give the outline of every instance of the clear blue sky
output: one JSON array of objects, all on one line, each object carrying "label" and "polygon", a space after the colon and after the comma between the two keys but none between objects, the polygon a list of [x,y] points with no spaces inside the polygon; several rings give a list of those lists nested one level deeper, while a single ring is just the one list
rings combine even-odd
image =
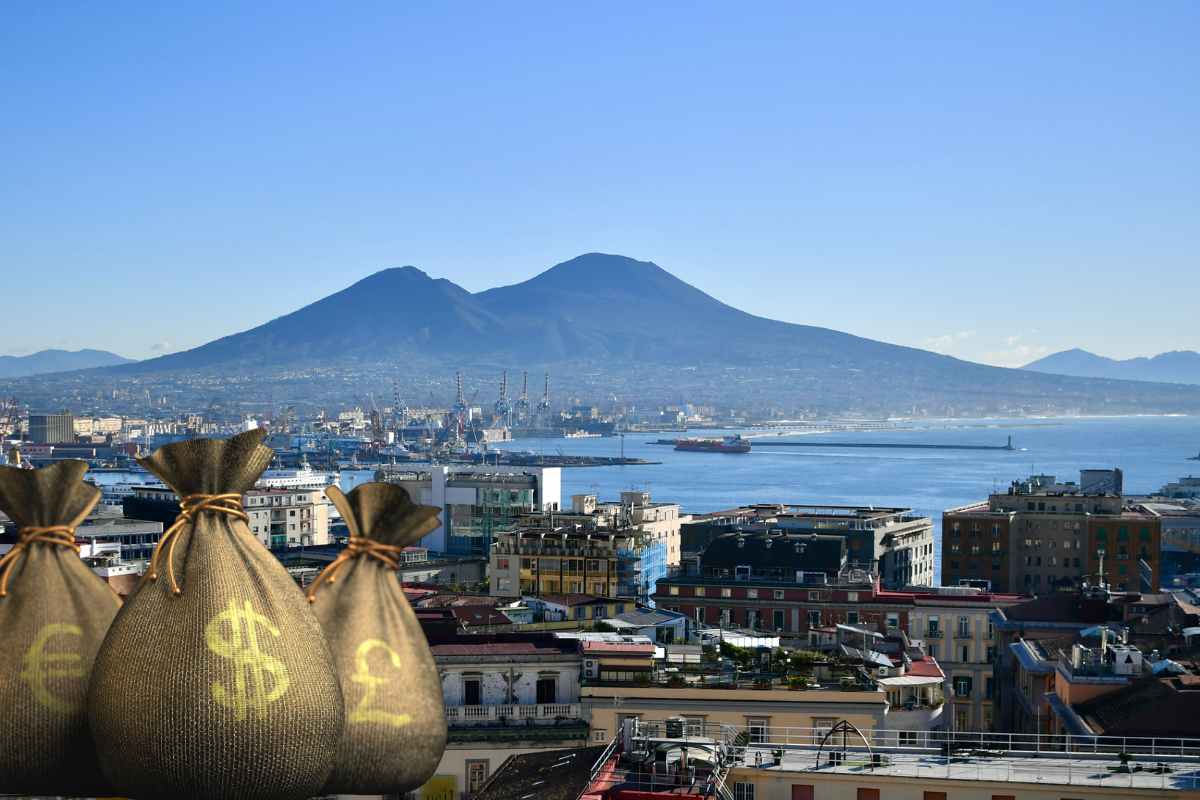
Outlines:
[{"label": "clear blue sky", "polygon": [[1200,287],[1200,3],[1065,2],[906,4],[641,4],[181,3],[9,4],[0,27],[0,246],[3,352],[19,354],[50,346],[96,346],[137,357],[195,345],[280,315],[384,267],[412,264],[474,290],[522,280],[559,261],[594,249],[652,260],[717,297],[752,312],[1008,365],[1073,345],[1120,357],[1200,346],[1196,314]]}]

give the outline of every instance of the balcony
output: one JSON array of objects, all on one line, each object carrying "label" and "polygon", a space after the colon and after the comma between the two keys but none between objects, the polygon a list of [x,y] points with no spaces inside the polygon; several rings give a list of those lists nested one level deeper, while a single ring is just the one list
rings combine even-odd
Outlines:
[{"label": "balcony", "polygon": [[939,640],[944,638],[944,632],[939,629],[932,629],[926,631],[924,635],[924,639],[930,639]]},{"label": "balcony", "polygon": [[486,705],[450,706],[445,707],[447,721],[450,726],[505,725],[553,724],[563,720],[581,720],[581,709],[578,703],[567,704],[508,704]]}]

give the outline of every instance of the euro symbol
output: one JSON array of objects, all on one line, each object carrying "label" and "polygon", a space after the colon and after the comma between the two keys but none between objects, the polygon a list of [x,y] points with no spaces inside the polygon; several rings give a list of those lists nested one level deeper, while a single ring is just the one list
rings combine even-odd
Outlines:
[{"label": "euro symbol", "polygon": [[277,639],[282,633],[269,619],[256,611],[250,601],[245,601],[240,608],[237,601],[231,600],[226,610],[216,615],[206,626],[205,637],[208,648],[217,655],[233,661],[234,679],[232,689],[218,680],[211,684],[212,697],[218,704],[234,710],[236,720],[245,720],[251,712],[260,720],[266,718],[269,705],[279,699],[288,690],[290,683],[286,667],[282,662],[262,651],[259,632],[260,627]]},{"label": "euro symbol", "polygon": [[355,657],[356,672],[351,676],[351,681],[365,686],[365,693],[357,706],[350,712],[349,721],[356,723],[381,723],[396,727],[404,727],[412,722],[411,714],[396,714],[372,707],[375,701],[378,687],[389,682],[389,678],[379,677],[371,674],[369,659],[370,654],[377,649],[385,651],[392,666],[398,670],[402,665],[401,657],[392,647],[382,640],[370,639],[362,642],[356,650]]},{"label": "euro symbol", "polygon": [[42,627],[36,639],[23,658],[23,667],[20,676],[29,686],[37,702],[48,709],[63,712],[71,712],[79,709],[81,702],[69,702],[54,694],[47,685],[47,680],[66,678],[78,679],[85,676],[81,655],[76,652],[47,652],[46,647],[51,638],[58,636],[70,636],[79,637],[83,634],[80,626],[66,623],[51,623]]}]

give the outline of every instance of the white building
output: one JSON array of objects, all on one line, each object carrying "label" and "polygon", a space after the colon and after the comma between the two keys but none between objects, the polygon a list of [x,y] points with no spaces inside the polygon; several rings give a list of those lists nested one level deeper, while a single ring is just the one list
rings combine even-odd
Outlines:
[{"label": "white building", "polygon": [[251,532],[267,547],[278,547],[325,545],[330,543],[329,522],[331,505],[322,489],[311,489],[255,488],[244,494],[243,505],[249,518],[247,523]]}]

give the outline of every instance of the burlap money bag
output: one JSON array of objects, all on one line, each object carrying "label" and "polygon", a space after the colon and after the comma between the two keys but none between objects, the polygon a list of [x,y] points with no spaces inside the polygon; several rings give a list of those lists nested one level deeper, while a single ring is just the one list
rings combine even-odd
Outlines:
[{"label": "burlap money bag", "polygon": [[89,717],[104,771],[118,792],[143,800],[250,800],[298,800],[317,794],[330,774],[343,723],[342,696],[322,634],[304,595],[280,563],[249,531],[240,500],[272,459],[272,451],[261,444],[262,431],[251,431],[226,440],[191,440],[165,446],[139,462],[175,490],[181,499],[181,514],[160,540],[143,580],[125,602],[98,654],[88,697]]},{"label": "burlap money bag", "polygon": [[401,795],[423,784],[434,773],[445,748],[447,733],[440,679],[429,646],[395,573],[402,549],[437,526],[438,508],[413,504],[404,488],[386,483],[366,483],[347,494],[332,486],[325,492],[341,513],[350,532],[349,545],[309,587],[308,595],[329,642],[345,698],[346,722],[335,768],[325,793]]},{"label": "burlap money bag", "polygon": [[66,461],[35,470],[0,466],[0,509],[18,526],[17,544],[0,559],[0,794],[71,795],[107,794],[111,792],[98,766],[86,715],[87,682],[98,650],[121,603],[115,592],[80,559],[73,532],[100,500],[101,490],[81,480],[88,467],[83,461]]}]

